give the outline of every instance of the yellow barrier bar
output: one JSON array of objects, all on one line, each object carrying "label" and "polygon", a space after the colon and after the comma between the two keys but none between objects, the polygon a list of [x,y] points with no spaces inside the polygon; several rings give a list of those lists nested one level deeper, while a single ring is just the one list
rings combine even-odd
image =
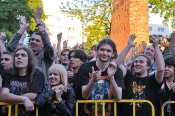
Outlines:
[{"label": "yellow barrier bar", "polygon": [[[103,111],[104,109],[105,109],[105,102],[108,103],[113,102],[114,104],[114,115],[116,116],[117,112],[116,114],[117,102],[116,100],[77,100],[76,105],[76,116],[78,116],[78,103],[95,103],[95,116],[97,116],[98,112],[98,103],[102,103],[103,107]],[[150,101],[146,100],[121,100],[118,102],[123,103],[133,103],[133,109],[135,109],[135,104],[135,103],[140,102],[145,102],[149,104],[150,104],[150,105],[152,108],[152,116],[155,116],[155,110],[153,105]],[[0,105],[8,105],[8,116],[11,116],[11,110],[12,104],[4,102],[0,102]],[[15,104],[15,115],[16,116],[17,114],[16,112],[18,112],[18,104],[24,104],[22,103],[19,103]],[[161,106],[163,107],[163,111],[164,113],[164,108],[166,104],[165,103],[166,103],[166,102]],[[38,116],[38,108],[36,108],[36,116]],[[169,101],[167,104],[170,103],[175,103],[175,101]],[[105,115],[105,111],[104,110],[103,112],[103,115]],[[135,110],[133,112],[134,116],[135,116]],[[54,103],[56,103],[59,101],[54,101]],[[34,101],[33,103],[35,103]]]},{"label": "yellow barrier bar", "polygon": [[36,107],[36,116],[38,116],[38,107]]},{"label": "yellow barrier bar", "polygon": [[164,107],[168,104],[175,104],[175,101],[166,101],[161,107],[161,112],[162,116],[164,116]]},{"label": "yellow barrier bar", "polygon": [[151,106],[152,110],[152,116],[155,116],[155,109],[152,103],[148,100],[121,100],[118,102],[125,103],[129,103],[133,102],[131,103],[143,102],[147,103]]},{"label": "yellow barrier bar", "polygon": [[99,102],[95,102],[95,116],[99,116],[97,115],[98,113],[98,104],[97,103]]},{"label": "yellow barrier bar", "polygon": [[7,105],[8,109],[8,116],[11,116],[11,111],[12,105],[9,103],[4,102],[0,102],[0,105]]},{"label": "yellow barrier bar", "polygon": [[[155,116],[155,109],[153,105],[150,101],[146,100],[121,100],[117,102],[124,103],[133,103],[133,110],[134,108],[133,115],[135,116],[136,113],[135,108],[135,103],[139,102],[143,102],[147,103],[151,106],[152,110],[152,116]],[[77,100],[76,106],[77,108],[78,103],[95,103],[95,116],[96,116],[96,115],[98,111],[96,110],[97,106],[97,103],[101,102],[99,103],[108,102],[106,103],[114,102],[114,103],[118,101],[115,100]],[[77,115],[75,116],[79,116],[78,115],[76,112]],[[116,110],[115,108],[114,110]]]},{"label": "yellow barrier bar", "polygon": [[115,110],[116,109],[115,111],[114,109],[114,115],[115,116],[117,116],[116,111],[117,113],[117,106],[116,102],[114,102],[114,108]]},{"label": "yellow barrier bar", "polygon": [[76,116],[78,116],[78,102],[76,102]]},{"label": "yellow barrier bar", "polygon": [[11,111],[12,105],[8,105],[8,116],[11,116]]},{"label": "yellow barrier bar", "polygon": [[15,116],[18,116],[18,104],[15,104]]},{"label": "yellow barrier bar", "polygon": [[136,111],[135,106],[136,105],[134,101],[133,103],[133,116],[136,116],[136,112],[135,109]]},{"label": "yellow barrier bar", "polygon": [[105,116],[105,102],[102,103],[102,108],[103,114],[101,115]]}]

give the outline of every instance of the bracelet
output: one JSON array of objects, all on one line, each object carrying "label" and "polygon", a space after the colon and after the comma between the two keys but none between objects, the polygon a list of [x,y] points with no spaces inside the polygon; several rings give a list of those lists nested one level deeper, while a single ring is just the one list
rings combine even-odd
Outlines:
[{"label": "bracelet", "polygon": [[42,26],[44,25],[40,22],[41,23],[39,23],[34,27]]},{"label": "bracelet", "polygon": [[25,97],[22,102],[25,102],[28,98],[29,97]]}]

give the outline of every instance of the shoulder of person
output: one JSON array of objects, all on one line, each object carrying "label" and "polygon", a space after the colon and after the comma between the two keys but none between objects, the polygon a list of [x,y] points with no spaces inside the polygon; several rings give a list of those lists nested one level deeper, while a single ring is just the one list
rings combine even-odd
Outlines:
[{"label": "shoulder of person", "polygon": [[42,68],[38,67],[36,67],[35,70],[37,72],[42,72],[43,74],[43,72]]},{"label": "shoulder of person", "polygon": [[44,74],[43,70],[39,67],[36,67],[35,70],[34,74],[43,74],[44,76]]},{"label": "shoulder of person", "polygon": [[116,69],[115,75],[117,75],[123,73],[121,69],[121,67],[120,69],[117,65],[117,71]]},{"label": "shoulder of person", "polygon": [[90,62],[86,62],[81,64],[81,67],[90,67],[90,68],[95,65],[96,65],[96,61],[92,61]]}]

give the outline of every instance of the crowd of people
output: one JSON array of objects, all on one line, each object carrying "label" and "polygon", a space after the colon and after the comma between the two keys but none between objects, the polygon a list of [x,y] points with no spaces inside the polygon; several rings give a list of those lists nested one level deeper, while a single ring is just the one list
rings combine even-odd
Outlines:
[{"label": "crowd of people", "polygon": [[[34,17],[38,31],[32,34],[28,46],[23,45],[23,42],[26,35],[26,31],[29,25],[26,22],[25,17],[21,17],[21,26],[8,43],[7,47],[4,46],[3,41],[6,36],[2,31],[0,34],[0,50],[1,54],[0,73],[0,102],[17,103],[24,103],[19,105],[18,116],[35,116],[36,105],[39,109],[39,116],[75,116],[76,108],[76,100],[99,100],[114,99],[119,102],[122,99],[132,99],[149,100],[154,106],[156,116],[161,116],[161,107],[164,102],[175,100],[175,57],[174,53],[175,49],[175,32],[171,32],[171,42],[166,42],[164,51],[161,51],[159,47],[159,37],[155,35],[151,35],[150,38],[151,44],[147,46],[145,42],[142,42],[143,46],[142,50],[136,54],[134,54],[137,48],[134,42],[137,35],[133,34],[128,38],[128,42],[120,54],[117,53],[116,44],[109,38],[104,38],[97,45],[93,45],[88,56],[85,52],[83,44],[81,47],[82,49],[78,49],[76,46],[71,49],[68,49],[65,40],[62,52],[60,48],[62,33],[59,33],[57,37],[58,40],[57,47],[52,46],[48,35],[45,29],[45,25],[41,21],[42,11],[41,7],[37,7]],[[95,104],[91,103],[79,103],[78,114],[80,116],[95,116]],[[117,116],[133,116],[133,103],[118,103],[117,112]],[[151,116],[151,107],[146,103],[138,102],[136,105],[136,116]],[[164,116],[175,116],[175,105],[169,103],[165,108]],[[114,116],[114,105],[111,103],[105,103],[105,116]],[[3,105],[0,110],[2,116],[7,116],[7,106]],[[102,116],[102,103],[98,104],[98,116]],[[128,60],[125,60],[129,51],[131,51]],[[15,110],[12,106],[12,115],[14,115]],[[32,101],[36,101],[34,105]]]}]

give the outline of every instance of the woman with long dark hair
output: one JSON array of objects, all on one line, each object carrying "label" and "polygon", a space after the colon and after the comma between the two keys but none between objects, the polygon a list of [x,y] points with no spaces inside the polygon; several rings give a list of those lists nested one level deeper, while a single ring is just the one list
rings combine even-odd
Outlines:
[{"label": "woman with long dark hair", "polygon": [[[35,100],[36,96],[42,91],[44,84],[44,77],[43,73],[41,69],[35,67],[35,64],[34,55],[31,49],[27,47],[23,46],[24,47],[20,47],[15,50],[13,60],[13,70],[11,74],[8,74],[4,75],[2,88],[0,91],[0,101],[14,103],[18,103],[22,102],[24,103],[24,107],[19,107],[18,114],[19,115],[26,115],[29,111],[33,111],[34,109],[34,105],[31,100]],[[25,106],[25,110],[24,108]]]}]

